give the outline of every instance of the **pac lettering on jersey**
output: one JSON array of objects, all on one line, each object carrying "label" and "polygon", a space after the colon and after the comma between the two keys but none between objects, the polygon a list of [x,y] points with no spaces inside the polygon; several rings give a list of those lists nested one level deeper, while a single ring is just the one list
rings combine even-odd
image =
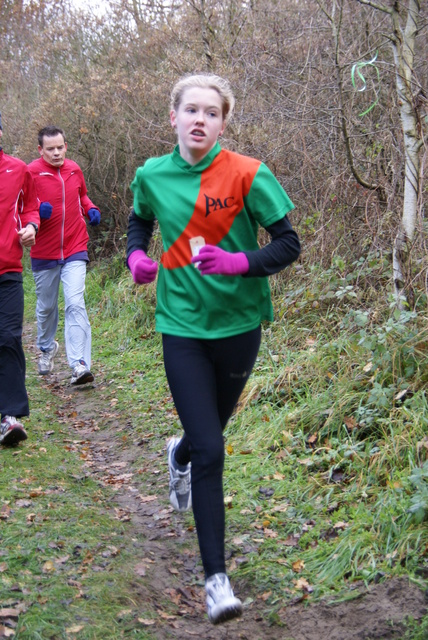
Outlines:
[{"label": "pac lettering on jersey", "polygon": [[233,196],[228,196],[223,200],[220,198],[215,198],[208,196],[204,193],[205,201],[205,218],[211,213],[218,210],[229,208],[233,206],[234,198]]}]

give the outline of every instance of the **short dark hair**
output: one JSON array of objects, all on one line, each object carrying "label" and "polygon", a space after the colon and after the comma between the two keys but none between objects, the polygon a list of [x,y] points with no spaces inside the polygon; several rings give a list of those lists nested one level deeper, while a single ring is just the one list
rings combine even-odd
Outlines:
[{"label": "short dark hair", "polygon": [[43,147],[43,137],[53,137],[59,134],[63,136],[65,143],[66,141],[64,131],[60,128],[55,126],[49,125],[40,130],[38,133],[38,143],[40,147]]}]

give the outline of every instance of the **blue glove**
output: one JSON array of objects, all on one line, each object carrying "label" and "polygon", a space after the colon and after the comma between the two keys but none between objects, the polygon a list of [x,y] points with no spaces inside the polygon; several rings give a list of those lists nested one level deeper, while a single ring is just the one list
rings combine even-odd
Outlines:
[{"label": "blue glove", "polygon": [[52,212],[53,208],[51,204],[48,202],[41,202],[39,208],[39,214],[41,219],[50,219]]},{"label": "blue glove", "polygon": [[99,224],[101,220],[101,216],[99,210],[95,208],[92,208],[88,210],[88,214],[87,214],[89,218],[91,226],[95,226]]}]

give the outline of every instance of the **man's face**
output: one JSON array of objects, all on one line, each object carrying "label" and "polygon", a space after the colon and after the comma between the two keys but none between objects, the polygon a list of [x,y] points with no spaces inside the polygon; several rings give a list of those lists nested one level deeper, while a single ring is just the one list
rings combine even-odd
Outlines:
[{"label": "man's face", "polygon": [[65,158],[67,148],[67,144],[61,134],[56,135],[51,137],[43,136],[43,146],[38,146],[38,150],[41,156],[46,162],[55,167],[59,167],[63,165]]}]

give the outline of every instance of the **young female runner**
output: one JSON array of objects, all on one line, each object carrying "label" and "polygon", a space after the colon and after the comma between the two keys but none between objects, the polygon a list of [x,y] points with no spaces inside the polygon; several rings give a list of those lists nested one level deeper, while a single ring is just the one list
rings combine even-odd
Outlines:
[{"label": "young female runner", "polygon": [[[228,81],[212,74],[198,74],[182,77],[174,87],[171,96],[170,122],[177,132],[178,144],[171,154],[149,159],[137,171],[131,186],[134,196],[133,211],[129,219],[127,259],[134,281],[139,284],[155,281],[159,265],[147,256],[154,220],[158,221],[164,248],[157,285],[156,330],[162,333],[165,370],[172,395],[184,432],[181,438],[172,438],[167,445],[171,503],[178,511],[193,510],[203,566],[209,619],[215,624],[242,615],[242,604],[232,591],[226,572],[224,547],[225,515],[222,478],[224,461],[223,432],[252,370],[259,350],[262,321],[274,319],[267,276],[277,273],[296,259],[300,252],[299,240],[286,215],[294,206],[284,190],[265,164],[258,160],[222,149],[218,142],[233,112],[234,98]],[[271,235],[271,242],[260,250],[256,239],[259,224]]]}]

